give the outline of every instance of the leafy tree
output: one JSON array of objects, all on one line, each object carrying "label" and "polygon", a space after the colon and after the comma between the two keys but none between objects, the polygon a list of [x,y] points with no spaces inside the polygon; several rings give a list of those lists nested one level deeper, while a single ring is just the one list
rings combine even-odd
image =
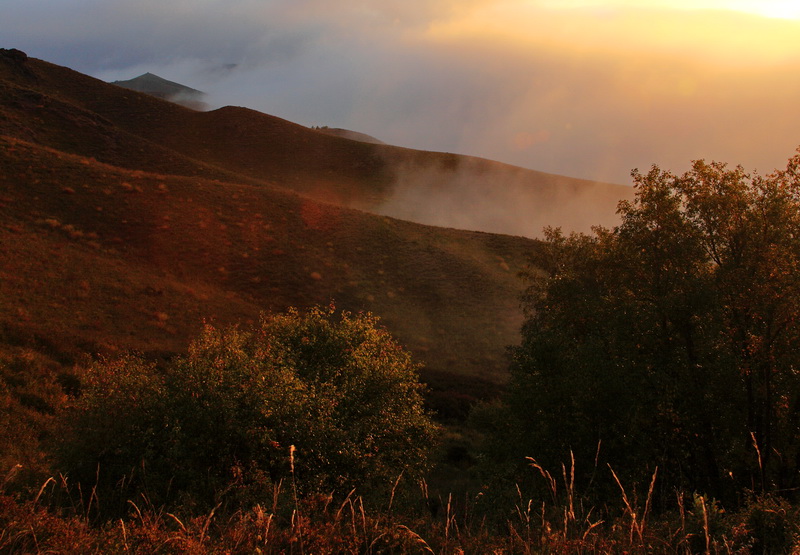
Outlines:
[{"label": "leafy tree", "polygon": [[287,477],[293,472],[299,487],[347,488],[387,483],[405,471],[413,473],[423,471],[436,428],[424,410],[416,364],[371,315],[342,313],[337,316],[332,306],[264,318],[256,328],[247,331],[234,327],[222,330],[207,326],[185,356],[171,361],[163,371],[134,355],[98,364],[88,374],[84,393],[67,415],[68,428],[61,442],[61,461],[74,479],[91,486],[98,480],[108,490],[127,483],[131,492],[144,491],[156,501],[163,501],[167,491],[184,493],[184,500],[204,507],[216,503],[226,488],[254,487]]},{"label": "leafy tree", "polygon": [[621,225],[611,230],[597,228],[593,234],[564,236],[559,230],[549,230],[541,250],[534,258],[526,299],[527,315],[521,346],[515,348],[507,414],[511,422],[506,440],[520,457],[527,454],[553,466],[569,459],[571,449],[578,461],[594,461],[599,445],[602,460],[630,478],[647,479],[658,465],[662,484],[702,491],[727,500],[744,488],[786,490],[797,487],[800,467],[800,206],[800,154],[790,159],[787,169],[762,177],[718,163],[695,162],[690,171],[680,177],[654,167],[646,174],[634,172],[636,200],[620,204]]}]

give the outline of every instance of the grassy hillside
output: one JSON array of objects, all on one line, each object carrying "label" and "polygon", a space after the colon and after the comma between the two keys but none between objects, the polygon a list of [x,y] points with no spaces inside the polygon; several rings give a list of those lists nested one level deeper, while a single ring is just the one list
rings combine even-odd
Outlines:
[{"label": "grassy hillside", "polygon": [[0,113],[3,243],[2,324],[7,336],[26,343],[52,342],[63,361],[85,353],[132,349],[165,353],[181,351],[205,318],[228,322],[252,320],[261,311],[335,301],[342,309],[373,311],[425,363],[425,373],[436,387],[452,388],[450,376],[458,376],[463,388],[467,377],[498,384],[505,380],[505,346],[515,342],[522,316],[517,302],[521,284],[516,276],[536,242],[519,237],[425,226],[396,219],[443,224],[449,228],[523,230],[569,218],[595,223],[582,208],[607,209],[629,189],[549,175],[479,159],[355,141],[309,129],[275,117],[235,106],[203,113],[88,77],[72,70],[35,59],[9,55],[0,55]]},{"label": "grassy hillside", "polygon": [[[587,191],[599,192],[610,204],[618,199],[619,188],[538,173],[479,159],[365,143],[329,135],[244,108],[229,107],[203,113],[106,83],[45,61],[0,56],[0,133],[4,135],[4,232],[19,235],[5,247],[9,262],[8,299],[17,299],[9,314],[19,309],[33,315],[9,326],[44,327],[43,333],[83,335],[121,349],[180,350],[204,317],[233,321],[251,318],[260,310],[274,310],[335,300],[344,309],[374,311],[425,362],[429,372],[504,381],[504,346],[516,341],[521,316],[516,299],[521,286],[516,276],[534,242],[520,238],[423,226],[344,208],[354,206],[411,220],[435,223],[447,215],[449,227],[482,229],[535,223],[545,214],[584,204]],[[92,315],[83,334],[63,319],[88,312]],[[62,290],[72,281],[90,289],[79,294]],[[44,272],[32,265],[37,256],[26,251],[35,243]],[[101,284],[119,282],[118,292]]]},{"label": "grassy hillside", "polygon": [[[329,302],[333,298],[342,309],[373,311],[436,372],[478,376],[496,382],[504,380],[503,346],[515,340],[519,321],[517,272],[533,242],[524,239],[417,225],[312,200],[346,201],[378,195],[387,182],[387,167],[371,145],[322,134],[273,117],[240,108],[225,108],[205,114],[92,79],[66,68],[31,59],[22,62],[0,56],[0,131],[3,135],[2,166],[5,268],[4,295],[6,327],[28,329],[45,336],[78,336],[70,343],[160,351],[180,351],[204,318],[236,321],[254,318],[259,311]],[[8,315],[28,314],[19,320]]]},{"label": "grassy hillside", "polygon": [[[5,133],[32,139],[41,144],[127,168],[207,177],[271,183],[322,200],[428,224],[537,237],[545,224],[586,231],[592,224],[614,225],[618,200],[632,197],[632,188],[543,173],[481,159],[445,153],[428,152],[350,140],[244,108],[226,107],[209,112],[198,112],[139,93],[111,85],[65,68],[30,58],[22,64],[0,62],[4,90],[0,92],[7,115],[0,124]],[[48,131],[33,128],[27,123],[32,112]]]},{"label": "grassy hillside", "polygon": [[[494,404],[479,413],[475,427],[463,423],[475,398],[492,398],[507,382],[506,346],[519,343],[521,271],[542,244],[531,238],[544,223],[579,229],[613,220],[616,201],[630,196],[630,189],[539,173],[479,159],[347,140],[240,107],[198,112],[0,49],[0,477],[0,552],[270,552],[632,552],[790,552],[800,529],[797,505],[755,489],[730,513],[703,492],[662,487],[659,466],[639,484],[606,472],[594,443],[595,412],[590,413],[591,456],[547,469],[530,459],[521,481],[505,482],[512,461],[490,442],[507,423]],[[443,428],[433,471],[420,483],[399,475],[385,505],[380,492],[360,492],[336,499],[327,491],[298,496],[293,442],[287,452],[292,481],[273,481],[266,497],[247,497],[237,454],[229,488],[213,493],[232,505],[198,513],[190,500],[173,513],[146,495],[127,498],[130,482],[112,480],[117,492],[96,493],[102,464],[80,488],[73,474],[55,474],[53,440],[71,425],[79,436],[88,430],[63,410],[68,399],[88,399],[85,377],[93,360],[135,350],[154,362],[155,376],[196,337],[203,323],[248,325],[265,312],[334,302],[341,310],[373,312],[422,365],[428,403],[450,426]],[[132,402],[121,406],[118,421],[136,423],[128,407],[159,413],[126,386],[119,387]],[[131,460],[130,479],[152,471],[143,461]],[[483,456],[496,482],[474,467]],[[109,444],[99,439],[101,461]],[[503,230],[510,234],[455,229]],[[122,502],[116,519],[114,497]]]},{"label": "grassy hillside", "polygon": [[228,322],[252,320],[262,311],[336,301],[342,309],[372,311],[434,371],[457,373],[501,382],[504,373],[503,346],[514,340],[520,319],[516,298],[520,287],[515,273],[524,263],[524,254],[534,243],[525,239],[428,227],[314,202],[292,193],[265,187],[126,170],[7,137],[0,140],[3,234],[2,320],[9,334],[47,337],[68,349],[111,351],[133,348],[148,351],[181,351],[205,318]]}]

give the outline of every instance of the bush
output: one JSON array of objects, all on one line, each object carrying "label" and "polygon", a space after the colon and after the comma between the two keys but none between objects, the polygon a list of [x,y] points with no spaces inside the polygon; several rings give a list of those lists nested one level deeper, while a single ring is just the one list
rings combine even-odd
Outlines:
[{"label": "bush", "polygon": [[66,416],[67,425],[57,452],[65,470],[88,491],[95,484],[108,492],[115,491],[120,502],[137,493],[145,493],[152,503],[182,500],[203,509],[218,503],[225,492],[264,492],[267,485],[291,475],[301,487],[339,490],[391,482],[402,472],[417,473],[423,470],[436,428],[423,409],[416,364],[370,314],[339,314],[331,307],[264,318],[253,330],[205,328],[184,357],[175,358],[163,370],[135,356],[100,363],[90,370],[82,395]]},{"label": "bush", "polygon": [[738,518],[743,518],[747,537],[750,539],[750,552],[754,554],[789,553],[797,553],[792,549],[798,549],[797,536],[800,531],[800,515],[797,507],[793,506],[786,500],[773,495],[761,495],[750,499]]},{"label": "bush", "polygon": [[[800,437],[797,433],[797,408],[800,404],[800,324],[800,153],[790,160],[785,170],[761,177],[718,163],[695,162],[691,170],[680,177],[654,167],[646,174],[634,173],[636,198],[619,206],[622,224],[612,230],[596,229],[594,235],[566,235],[551,229],[537,254],[526,299],[528,316],[522,331],[522,344],[513,350],[507,419],[510,433],[503,441],[515,447],[518,462],[531,455],[551,469],[574,453],[576,460],[611,464],[625,482],[646,485],[656,466],[659,470],[658,494],[669,501],[673,489],[701,492],[732,508],[746,489],[755,487],[759,492],[794,491],[800,486]],[[580,478],[591,480],[593,469]]]}]

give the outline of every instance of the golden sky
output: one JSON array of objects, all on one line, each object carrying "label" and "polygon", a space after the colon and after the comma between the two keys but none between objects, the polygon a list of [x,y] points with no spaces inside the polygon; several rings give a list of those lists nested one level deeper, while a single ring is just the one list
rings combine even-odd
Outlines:
[{"label": "golden sky", "polygon": [[549,8],[567,8],[565,9],[604,7],[627,8],[662,8],[678,10],[712,10],[735,11],[773,18],[780,18],[795,19],[800,18],[800,4],[795,0],[543,0],[538,2],[534,0],[526,3],[531,4],[536,4]]},{"label": "golden sky", "polygon": [[402,146],[475,155],[552,173],[630,184],[629,170],[656,164],[680,173],[695,159],[718,160],[767,173],[784,165],[800,143],[800,0],[171,0],[4,0],[0,29],[5,45],[108,81],[131,78],[148,71],[208,93],[211,106],[241,105],[303,124],[350,128]]},{"label": "golden sky", "polygon": [[774,64],[800,59],[800,1],[762,0],[501,0],[474,4],[453,17],[433,22],[427,30],[430,40],[460,40],[469,37],[515,43],[519,48],[540,48],[545,46],[579,55],[598,55],[640,56],[658,54],[734,66]]},{"label": "golden sky", "polygon": [[[766,173],[781,165],[800,143],[800,97],[800,1],[694,0],[503,0],[472,3],[457,13],[430,23],[423,33],[434,49],[444,46],[472,50],[471,56],[518,67],[520,82],[527,76],[529,86],[526,93],[507,105],[506,122],[487,132],[482,150],[500,153],[500,143],[517,150],[561,159],[560,166],[569,164],[563,151],[582,161],[581,151],[594,160],[589,175],[621,182],[621,167],[645,167],[652,162],[679,171],[698,158],[717,159]],[[542,73],[543,59],[551,65],[551,71]]]}]

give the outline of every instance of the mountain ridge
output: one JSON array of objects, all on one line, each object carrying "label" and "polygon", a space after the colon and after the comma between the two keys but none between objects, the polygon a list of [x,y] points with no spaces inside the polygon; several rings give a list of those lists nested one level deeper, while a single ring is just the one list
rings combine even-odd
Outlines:
[{"label": "mountain ridge", "polygon": [[[137,92],[116,87],[65,68],[34,59],[14,59],[0,56],[0,253],[4,262],[0,284],[0,357],[32,351],[67,369],[99,354],[112,355],[132,349],[161,357],[181,352],[206,320],[223,325],[257,320],[259,314],[334,302],[342,310],[372,312],[419,360],[435,406],[463,414],[463,403],[492,394],[507,379],[506,345],[517,343],[523,316],[518,300],[525,284],[517,277],[540,242],[519,236],[432,226],[375,213],[405,187],[410,191],[409,174],[421,170],[451,178],[462,165],[474,179],[461,181],[461,192],[483,191],[479,176],[496,175],[490,161],[360,142],[323,134],[276,117],[234,106],[201,113]],[[430,181],[419,189],[427,194],[449,194],[457,184]]]},{"label": "mountain ridge", "polygon": [[[474,157],[417,150],[389,145],[371,144],[317,132],[286,120],[245,108],[228,106],[208,112],[195,112],[176,105],[157,104],[155,98],[123,89],[109,90],[110,84],[32,59],[27,63],[44,74],[40,82],[56,77],[75,86],[61,86],[59,93],[63,99],[106,119],[122,130],[195,160],[200,160],[252,179],[265,181],[298,191],[315,198],[427,224],[467,228],[535,237],[540,235],[543,226],[560,226],[566,230],[589,231],[592,225],[613,225],[617,222],[616,205],[619,200],[632,198],[632,188],[544,173]],[[465,207],[489,204],[491,212],[504,213],[507,217],[474,218],[474,225],[455,211]],[[436,202],[417,203],[419,190],[436,195]],[[99,158],[109,153],[94,153]]]},{"label": "mountain ridge", "polygon": [[117,80],[110,83],[125,88],[138,91],[169,100],[171,97],[184,94],[189,95],[194,95],[201,97],[206,94],[201,91],[187,86],[161,77],[150,72],[147,72],[143,74],[127,80]]}]

